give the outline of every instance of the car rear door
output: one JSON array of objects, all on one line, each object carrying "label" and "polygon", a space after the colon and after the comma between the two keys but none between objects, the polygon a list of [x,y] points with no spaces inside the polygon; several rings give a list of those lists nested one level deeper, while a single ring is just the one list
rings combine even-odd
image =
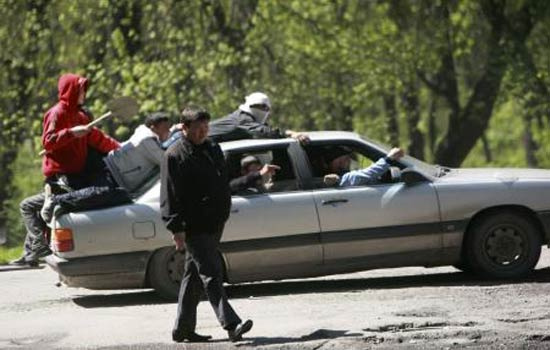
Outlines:
[{"label": "car rear door", "polygon": [[271,152],[275,157],[269,162],[281,166],[280,177],[274,181],[275,185],[272,192],[257,194],[233,196],[231,214],[225,229],[221,249],[227,261],[229,280],[233,282],[250,280],[288,278],[314,274],[322,265],[322,251],[319,234],[320,230],[318,218],[312,193],[301,188],[299,177],[298,165],[291,156],[294,144],[290,143],[271,148],[257,148],[253,150],[240,150],[229,155],[228,161],[250,154]]}]

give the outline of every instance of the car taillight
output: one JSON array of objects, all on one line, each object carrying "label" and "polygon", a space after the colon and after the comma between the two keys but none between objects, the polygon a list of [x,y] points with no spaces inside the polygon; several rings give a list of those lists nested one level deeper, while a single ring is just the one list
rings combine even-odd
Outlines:
[{"label": "car taillight", "polygon": [[66,252],[70,251],[74,249],[73,236],[72,230],[67,228],[56,228],[53,233],[52,242],[53,247],[55,251],[60,252]]}]

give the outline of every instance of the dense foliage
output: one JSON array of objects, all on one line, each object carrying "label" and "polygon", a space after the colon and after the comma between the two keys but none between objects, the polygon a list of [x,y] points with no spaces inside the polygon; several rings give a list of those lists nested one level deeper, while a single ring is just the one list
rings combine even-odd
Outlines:
[{"label": "dense foliage", "polygon": [[[273,123],[304,130],[326,129],[355,130],[372,138],[404,146],[414,156],[449,166],[469,165],[550,166],[549,96],[550,76],[550,2],[543,0],[317,0],[313,1],[223,0],[97,0],[0,0],[0,160],[0,201],[3,205],[0,226],[9,218],[11,237],[16,237],[17,202],[24,196],[40,190],[39,157],[33,158],[40,148],[41,119],[44,112],[56,99],[56,80],[62,72],[77,72],[91,78],[88,105],[96,115],[103,113],[105,104],[112,96],[127,95],[136,97],[141,104],[141,115],[157,110],[176,111],[189,102],[205,105],[217,118],[235,109],[247,93],[257,90],[268,92],[274,102]],[[122,141],[139,122],[137,117],[131,122],[108,122],[101,127]]]}]

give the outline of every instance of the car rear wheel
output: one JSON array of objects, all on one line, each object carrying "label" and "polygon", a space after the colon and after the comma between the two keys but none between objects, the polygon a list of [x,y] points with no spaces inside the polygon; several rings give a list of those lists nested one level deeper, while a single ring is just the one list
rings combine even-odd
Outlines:
[{"label": "car rear wheel", "polygon": [[171,300],[177,300],[179,290],[185,267],[185,252],[178,251],[173,247],[165,247],[156,251],[151,259],[149,266],[148,273],[149,282],[155,290],[157,294],[166,299]]},{"label": "car rear wheel", "polygon": [[528,218],[511,211],[504,211],[480,219],[474,223],[469,232],[465,243],[467,264],[471,267],[473,272],[485,277],[496,278],[510,278],[521,277],[531,272],[538,261],[541,253],[542,239],[536,225]]}]

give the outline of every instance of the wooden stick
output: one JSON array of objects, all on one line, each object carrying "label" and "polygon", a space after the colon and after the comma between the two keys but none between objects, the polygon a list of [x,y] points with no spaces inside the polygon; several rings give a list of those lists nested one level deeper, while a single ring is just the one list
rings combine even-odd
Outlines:
[{"label": "wooden stick", "polygon": [[[89,128],[97,124],[107,118],[112,116],[112,112],[110,111],[109,111],[93,121],[85,125]],[[42,155],[46,154],[46,150],[42,150],[41,152],[40,150],[39,156],[44,156]]]}]

